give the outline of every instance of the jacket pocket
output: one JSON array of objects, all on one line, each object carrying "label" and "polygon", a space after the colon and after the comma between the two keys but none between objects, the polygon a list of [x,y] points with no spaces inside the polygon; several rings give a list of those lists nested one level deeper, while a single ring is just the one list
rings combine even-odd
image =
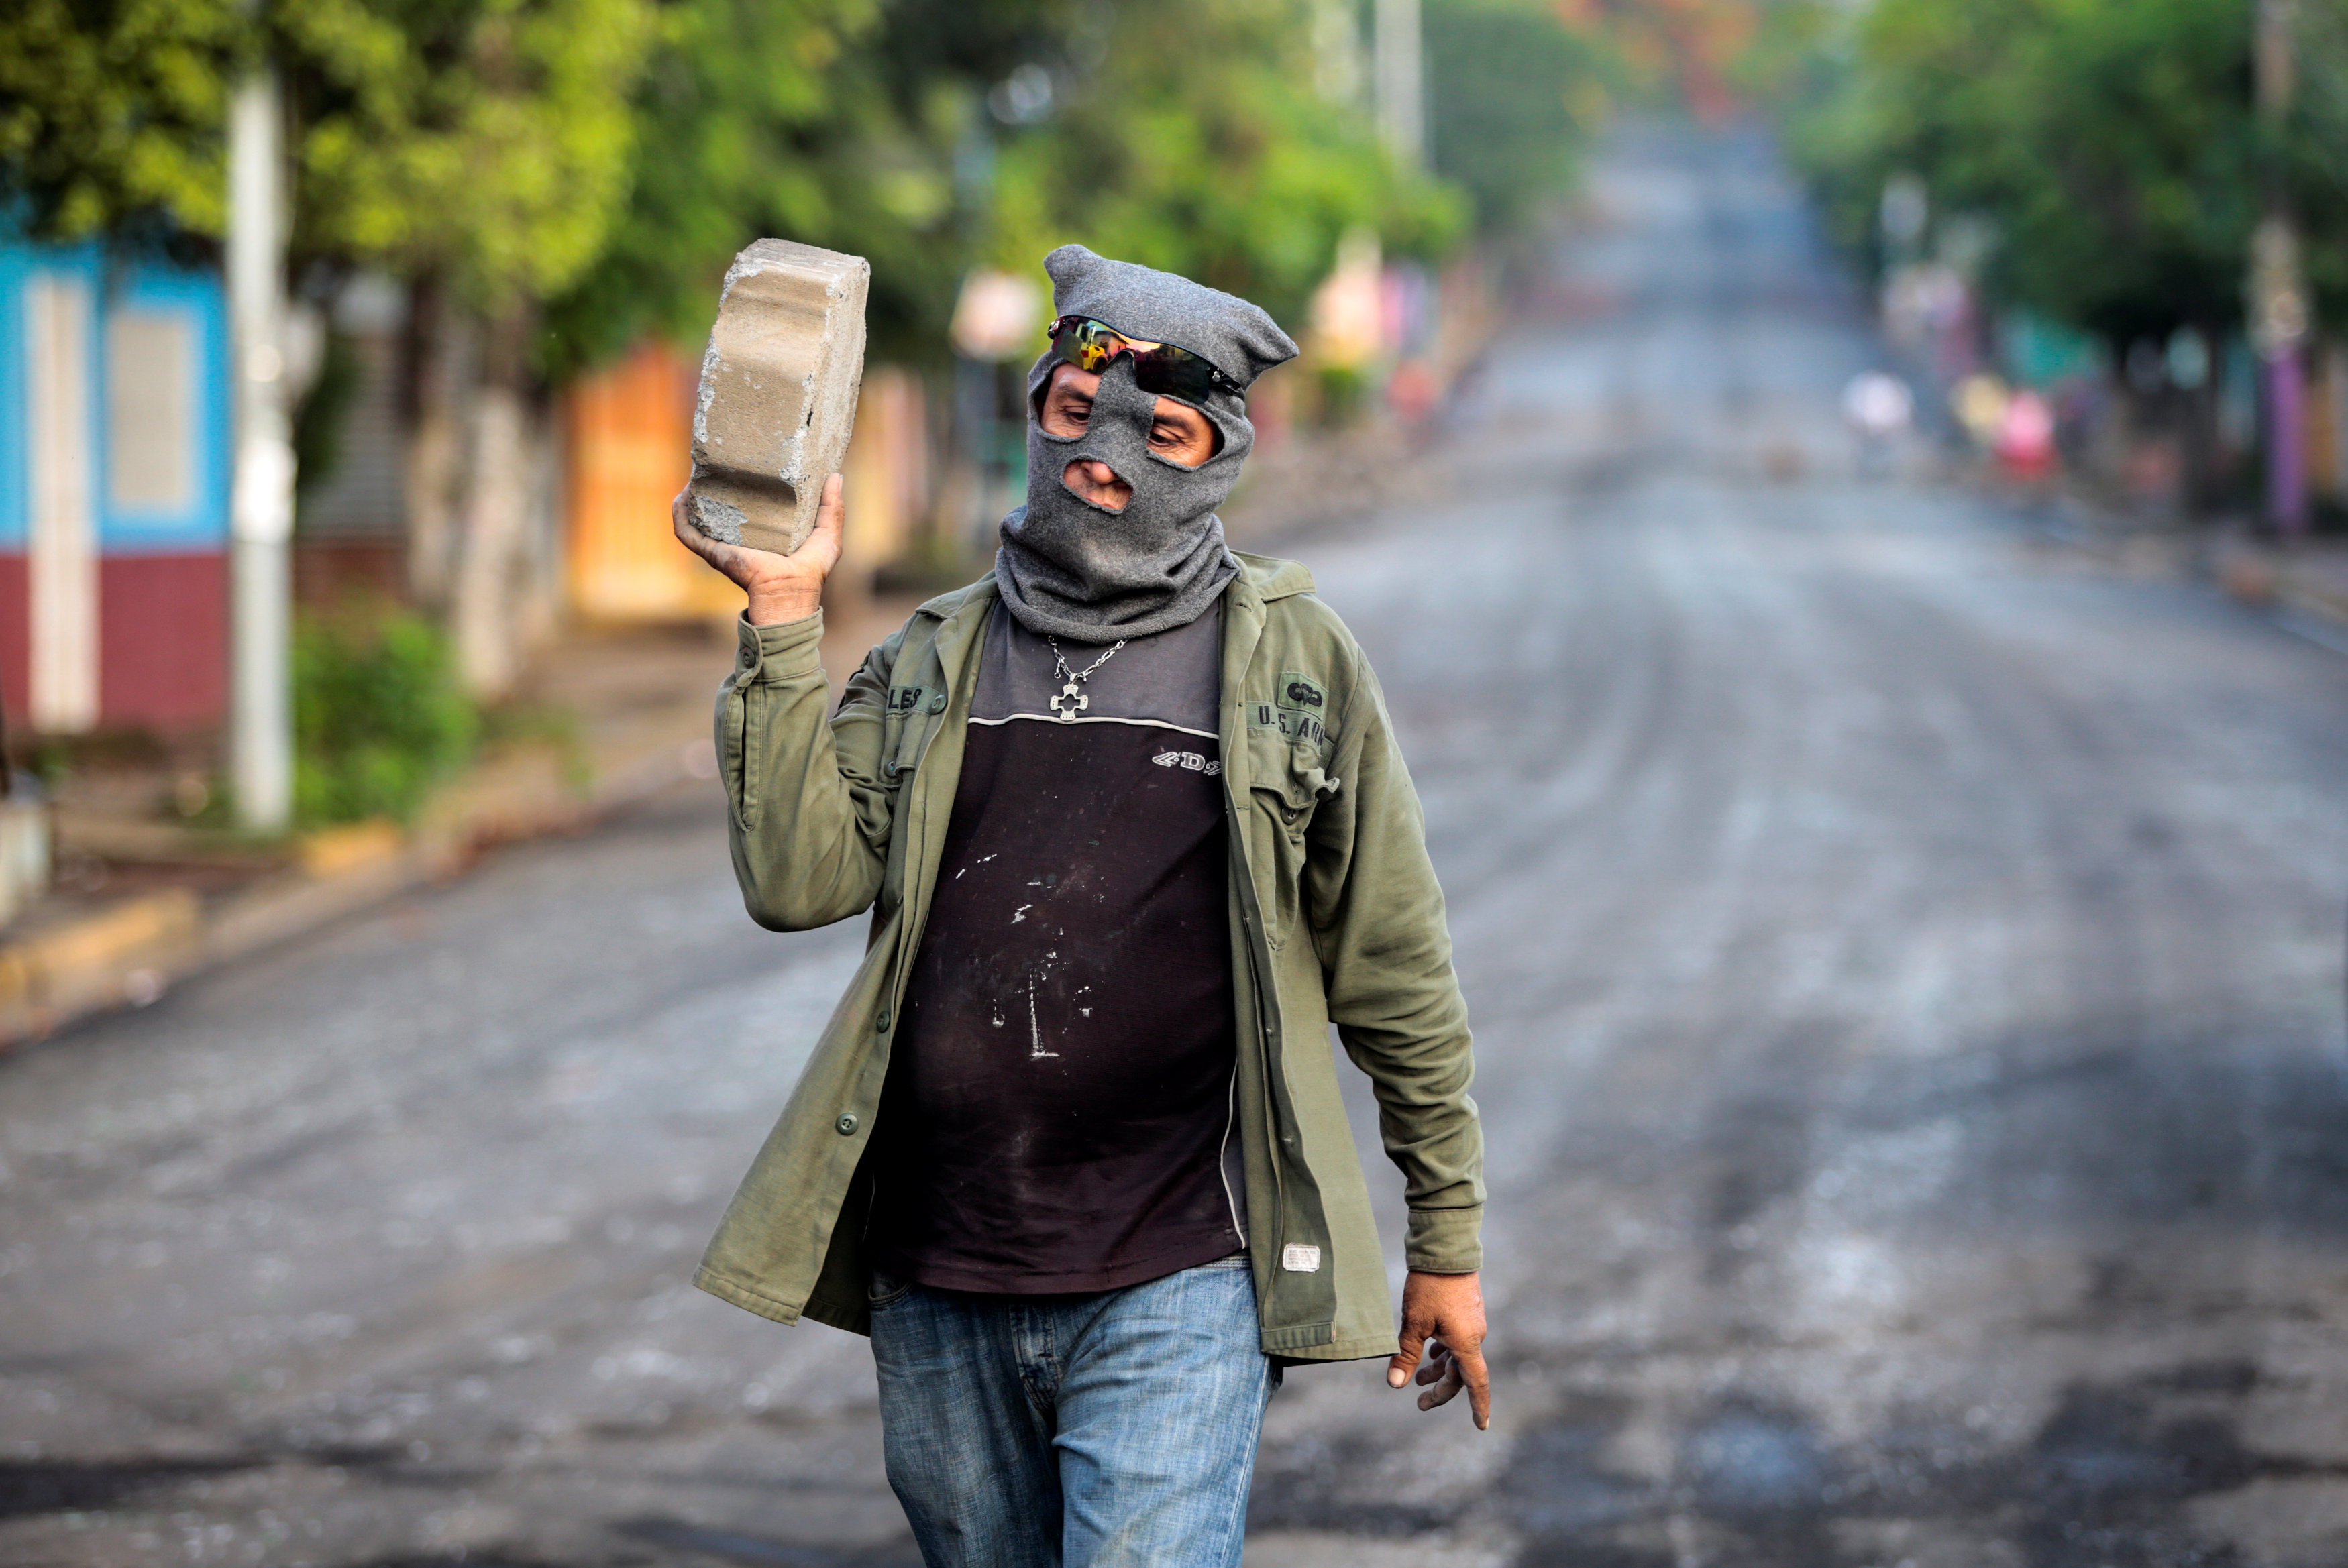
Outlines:
[{"label": "jacket pocket", "polygon": [[[940,727],[950,700],[933,657],[908,670],[903,665],[893,674],[898,682],[891,685],[882,743],[880,769],[883,785],[894,792],[915,772]],[[919,673],[918,682],[907,682],[905,676]]]},{"label": "jacket pocket", "polygon": [[1319,804],[1338,793],[1342,782],[1326,775],[1315,748],[1306,743],[1288,744],[1276,736],[1265,739],[1251,735],[1251,795],[1259,815],[1265,821],[1273,850],[1270,899],[1263,900],[1267,938],[1274,948],[1282,946],[1298,920],[1310,825]]},{"label": "jacket pocket", "polygon": [[884,760],[881,767],[883,785],[893,791],[900,789],[917,770],[939,726],[939,720],[925,713],[907,717],[894,737],[884,743]]}]

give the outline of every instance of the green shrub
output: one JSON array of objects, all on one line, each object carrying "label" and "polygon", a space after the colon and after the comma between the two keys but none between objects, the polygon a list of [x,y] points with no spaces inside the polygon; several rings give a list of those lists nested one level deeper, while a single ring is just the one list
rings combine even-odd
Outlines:
[{"label": "green shrub", "polygon": [[297,629],[294,645],[294,699],[296,742],[295,807],[297,818],[308,826],[350,822],[382,815],[406,820],[419,807],[429,789],[469,759],[479,733],[479,716],[456,683],[452,652],[440,628],[410,612],[346,613],[305,621]]}]

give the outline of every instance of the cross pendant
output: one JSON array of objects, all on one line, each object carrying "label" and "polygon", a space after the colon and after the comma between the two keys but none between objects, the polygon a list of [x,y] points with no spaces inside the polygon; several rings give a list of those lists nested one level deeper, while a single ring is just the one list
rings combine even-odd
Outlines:
[{"label": "cross pendant", "polygon": [[[1051,698],[1048,706],[1062,723],[1075,722],[1079,711],[1089,707],[1088,697],[1078,694],[1080,687],[1072,680],[1063,687],[1061,695]],[[1070,704],[1066,709],[1062,706],[1064,700]]]}]

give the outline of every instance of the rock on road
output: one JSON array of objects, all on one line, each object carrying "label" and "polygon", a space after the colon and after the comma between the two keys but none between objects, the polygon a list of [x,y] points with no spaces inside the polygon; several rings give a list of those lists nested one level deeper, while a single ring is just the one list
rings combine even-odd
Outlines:
[{"label": "rock on road", "polygon": [[[2348,661],[2182,585],[2101,565],[1965,489],[1859,465],[1835,415],[1840,386],[1875,351],[1781,171],[1759,141],[1650,128],[1617,138],[1530,313],[1400,495],[1286,537],[1376,661],[1422,790],[1476,1023],[1490,1159],[1495,1430],[1412,1411],[1367,1363],[1296,1371],[1272,1406],[1252,1511],[1251,1564],[1598,1568],[2318,1568],[2348,1561],[2348,1112],[2341,966],[2348,850]],[[906,1565],[918,1562],[881,1474],[868,1355],[852,1336],[767,1324],[691,1291],[688,1269],[860,949],[861,924],[777,938],[742,917],[713,801],[692,793],[581,837],[507,851],[469,879],[339,926],[0,1061],[0,1563]]]}]

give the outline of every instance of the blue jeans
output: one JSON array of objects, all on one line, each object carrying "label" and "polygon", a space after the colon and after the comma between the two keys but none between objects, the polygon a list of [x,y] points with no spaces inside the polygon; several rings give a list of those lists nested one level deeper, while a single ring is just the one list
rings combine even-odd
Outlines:
[{"label": "blue jeans", "polygon": [[1259,1348],[1255,1292],[1248,1258],[1243,1254],[1123,1289],[1073,1296],[983,1296],[935,1290],[876,1276],[871,1322],[888,1477],[931,1568],[1238,1568],[1262,1415],[1278,1376]]}]

